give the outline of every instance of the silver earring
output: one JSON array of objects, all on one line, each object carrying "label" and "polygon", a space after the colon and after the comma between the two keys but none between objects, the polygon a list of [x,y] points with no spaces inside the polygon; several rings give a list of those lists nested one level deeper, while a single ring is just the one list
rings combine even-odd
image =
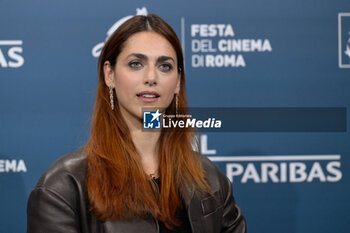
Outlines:
[{"label": "silver earring", "polygon": [[111,109],[114,110],[114,105],[113,92],[113,88],[109,86],[109,93],[110,99]]},{"label": "silver earring", "polygon": [[176,102],[176,117],[178,114],[178,94],[175,94]]}]

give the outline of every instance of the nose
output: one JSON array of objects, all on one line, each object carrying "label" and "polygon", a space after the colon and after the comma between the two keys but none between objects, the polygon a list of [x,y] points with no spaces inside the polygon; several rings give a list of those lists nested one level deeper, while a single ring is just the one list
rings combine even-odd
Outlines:
[{"label": "nose", "polygon": [[156,68],[152,66],[149,66],[147,69],[145,76],[144,84],[149,86],[153,86],[157,85],[157,80],[158,78]]}]

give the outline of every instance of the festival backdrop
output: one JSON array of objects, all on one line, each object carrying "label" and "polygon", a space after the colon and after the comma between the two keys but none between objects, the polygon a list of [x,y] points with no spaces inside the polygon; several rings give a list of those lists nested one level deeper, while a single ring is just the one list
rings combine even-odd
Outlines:
[{"label": "festival backdrop", "polygon": [[[190,106],[207,109],[211,117],[218,118],[228,116],[220,131],[202,130],[199,135],[202,153],[210,158],[233,182],[233,189],[236,201],[246,216],[249,233],[341,233],[350,232],[350,142],[348,109],[350,105],[350,2],[346,0],[290,0],[284,1],[270,0],[162,1],[158,0],[138,1],[92,1],[0,0],[0,233],[26,233],[26,204],[28,196],[41,175],[49,165],[59,157],[84,145],[89,135],[90,120],[97,82],[97,60],[105,40],[125,19],[137,14],[156,13],[165,19],[175,30],[183,46],[188,97]],[[227,119],[239,127],[224,128],[228,125]]]}]

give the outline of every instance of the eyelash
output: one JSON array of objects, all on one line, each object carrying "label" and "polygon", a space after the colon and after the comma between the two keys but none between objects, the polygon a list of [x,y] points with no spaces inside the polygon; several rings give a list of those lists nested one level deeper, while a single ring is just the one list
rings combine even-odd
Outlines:
[{"label": "eyelash", "polygon": [[[128,65],[131,69],[138,70],[142,68],[143,66],[142,62],[136,60],[135,62],[135,60],[130,62],[129,61]],[[171,64],[167,63],[161,63],[159,66],[160,70],[163,72],[168,72],[172,70],[173,68],[173,66]],[[167,68],[164,68],[165,67]]]}]

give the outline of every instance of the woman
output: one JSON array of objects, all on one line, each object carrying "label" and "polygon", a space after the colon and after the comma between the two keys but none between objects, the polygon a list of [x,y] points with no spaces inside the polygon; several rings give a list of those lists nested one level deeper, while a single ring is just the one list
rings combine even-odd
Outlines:
[{"label": "woman", "polygon": [[99,79],[91,130],[91,137],[86,146],[57,160],[43,175],[29,197],[27,213],[28,217],[28,233],[39,232],[49,233],[56,232],[68,233],[73,232],[126,232],[130,233],[137,232],[245,232],[246,228],[244,219],[232,196],[231,184],[225,175],[207,159],[192,151],[193,134],[184,130],[156,131],[148,132],[141,129],[142,108],[161,109],[168,114],[187,114],[187,108],[183,56],[179,41],[175,33],[167,23],[156,15],[134,17],[122,24],[106,42],[99,59]]}]

